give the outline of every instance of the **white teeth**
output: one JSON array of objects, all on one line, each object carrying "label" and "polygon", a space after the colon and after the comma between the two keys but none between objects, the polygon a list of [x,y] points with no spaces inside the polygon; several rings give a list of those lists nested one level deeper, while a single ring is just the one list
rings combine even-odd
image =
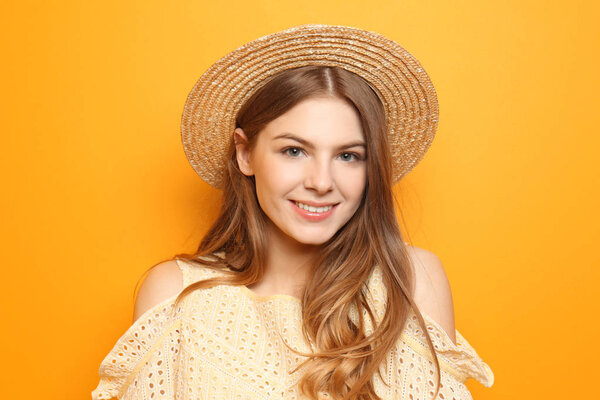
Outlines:
[{"label": "white teeth", "polygon": [[295,202],[298,207],[308,211],[310,212],[314,212],[321,213],[331,210],[332,206],[332,205],[324,207],[315,207],[303,204],[304,203]]}]

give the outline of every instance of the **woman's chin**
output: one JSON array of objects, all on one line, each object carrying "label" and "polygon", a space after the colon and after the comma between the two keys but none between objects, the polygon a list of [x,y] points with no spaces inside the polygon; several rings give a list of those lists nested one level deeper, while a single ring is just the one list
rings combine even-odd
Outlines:
[{"label": "woman's chin", "polygon": [[332,238],[333,234],[310,234],[306,233],[308,234],[296,235],[292,237],[299,243],[309,246],[318,246],[322,245]]}]

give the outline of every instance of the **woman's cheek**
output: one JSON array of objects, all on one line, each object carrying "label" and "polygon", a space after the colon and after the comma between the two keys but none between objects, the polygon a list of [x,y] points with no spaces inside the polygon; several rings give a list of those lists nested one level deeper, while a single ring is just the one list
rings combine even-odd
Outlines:
[{"label": "woman's cheek", "polygon": [[336,180],[338,184],[338,187],[343,187],[346,193],[350,195],[355,196],[358,194],[362,194],[366,183],[366,168],[358,166],[351,168],[346,168],[339,173]]},{"label": "woman's cheek", "polygon": [[273,164],[271,168],[271,172],[274,182],[285,182],[293,180],[298,178],[301,173],[301,168],[300,163],[296,162],[290,162],[280,161]]}]

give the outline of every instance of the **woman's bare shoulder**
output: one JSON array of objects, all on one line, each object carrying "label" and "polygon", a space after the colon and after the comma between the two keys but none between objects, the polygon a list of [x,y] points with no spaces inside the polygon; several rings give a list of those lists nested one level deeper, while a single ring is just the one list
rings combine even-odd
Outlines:
[{"label": "woman's bare shoulder", "polygon": [[151,268],[140,286],[135,303],[133,320],[136,320],[148,310],[163,301],[179,293],[183,288],[183,274],[176,260],[169,260],[160,263]]},{"label": "woman's bare shoulder", "polygon": [[410,259],[415,271],[415,288],[414,299],[420,311],[428,315],[444,329],[453,342],[456,342],[455,333],[455,326],[454,309],[451,288],[445,269],[439,257],[431,251],[414,246],[407,246]]}]

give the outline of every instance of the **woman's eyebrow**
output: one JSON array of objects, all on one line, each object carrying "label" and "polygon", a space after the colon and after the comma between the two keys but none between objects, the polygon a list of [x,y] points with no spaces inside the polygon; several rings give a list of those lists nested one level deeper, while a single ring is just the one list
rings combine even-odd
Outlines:
[{"label": "woman's eyebrow", "polygon": [[[295,141],[303,145],[308,148],[314,149],[314,145],[308,141],[291,133],[285,132],[274,137],[273,140],[282,139],[290,139]],[[337,150],[360,146],[366,148],[364,141],[355,141],[351,142],[338,146]]]}]

